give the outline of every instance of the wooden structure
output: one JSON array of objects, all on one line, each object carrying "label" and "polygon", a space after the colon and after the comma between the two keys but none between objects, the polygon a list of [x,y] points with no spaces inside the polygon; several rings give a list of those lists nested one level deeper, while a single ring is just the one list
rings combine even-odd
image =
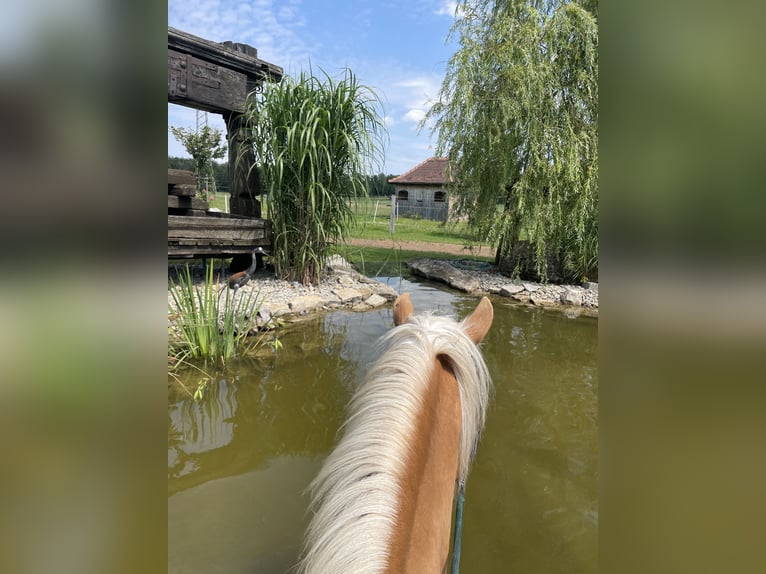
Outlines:
[{"label": "wooden structure", "polygon": [[446,158],[440,158],[432,157],[419,164],[402,175],[389,179],[388,183],[394,185],[396,190],[396,206],[399,215],[419,217],[425,219],[440,221],[446,221],[449,214],[449,196],[446,187],[449,182],[447,171],[448,164]]},{"label": "wooden structure", "polygon": [[269,250],[272,242],[271,221],[264,219],[239,216],[225,213],[208,211],[207,200],[196,197],[197,191],[194,174],[189,171],[168,169],[168,258],[208,257],[230,257],[250,262],[252,249],[259,246]]},{"label": "wooden structure", "polygon": [[228,159],[231,188],[230,214],[209,212],[204,201],[182,193],[195,184],[174,170],[168,170],[168,257],[234,257],[244,262],[246,267],[250,260],[249,254],[255,246],[271,247],[271,223],[261,218],[257,170],[251,170],[254,160],[253,154],[241,144],[245,141],[243,115],[249,95],[262,89],[264,81],[281,81],[283,73],[282,68],[258,58],[256,49],[246,44],[231,42],[216,43],[168,26],[168,102],[193,108],[222,114],[227,127]]}]

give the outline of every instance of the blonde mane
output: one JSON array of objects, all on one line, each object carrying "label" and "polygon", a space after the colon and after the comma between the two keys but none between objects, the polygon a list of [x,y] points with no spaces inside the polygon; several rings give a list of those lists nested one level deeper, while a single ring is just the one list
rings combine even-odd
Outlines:
[{"label": "blonde mane", "polygon": [[343,427],[343,436],[311,485],[313,517],[306,533],[304,554],[298,571],[305,574],[368,574],[383,572],[387,565],[387,553],[396,518],[399,493],[398,478],[401,474],[424,393],[437,356],[447,358],[457,380],[462,409],[458,478],[463,481],[467,476],[484,423],[491,387],[490,377],[479,349],[464,332],[463,323],[426,313],[409,317],[408,321],[391,330],[378,341],[376,348],[378,358],[350,402],[348,419]]}]

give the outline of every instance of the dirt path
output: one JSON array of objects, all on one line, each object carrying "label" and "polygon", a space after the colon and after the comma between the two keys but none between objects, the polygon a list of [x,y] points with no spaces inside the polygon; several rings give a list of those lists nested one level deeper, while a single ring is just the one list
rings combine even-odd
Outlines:
[{"label": "dirt path", "polygon": [[347,240],[348,245],[363,247],[396,248],[406,250],[440,253],[447,253],[455,255],[471,256],[494,257],[495,253],[494,248],[488,247],[480,247],[466,248],[461,245],[445,243],[437,243],[414,241],[392,240],[379,240],[351,238]]}]

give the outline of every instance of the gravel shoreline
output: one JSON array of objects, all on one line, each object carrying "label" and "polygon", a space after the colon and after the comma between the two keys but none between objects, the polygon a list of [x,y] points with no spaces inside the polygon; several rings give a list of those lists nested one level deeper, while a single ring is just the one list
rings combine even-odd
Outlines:
[{"label": "gravel shoreline", "polygon": [[[258,270],[247,284],[238,290],[236,297],[243,297],[253,293],[256,301],[261,302],[256,319],[259,326],[269,325],[275,318],[299,319],[315,312],[345,309],[364,311],[391,303],[400,294],[390,286],[361,274],[338,255],[329,260],[319,286],[304,286],[299,283],[276,279],[270,267]],[[493,266],[465,260],[448,261],[425,258],[406,263],[415,275],[447,284],[451,287],[473,295],[492,294],[511,299],[520,304],[561,310],[567,317],[598,316],[598,283],[591,283],[584,286],[564,285],[547,285],[525,281],[516,281],[496,271]],[[199,265],[192,270],[194,280],[202,282],[204,273]],[[169,266],[168,277],[175,279],[183,265]],[[173,308],[173,299],[168,290],[169,315]],[[225,281],[220,282],[220,289],[226,289]]]}]

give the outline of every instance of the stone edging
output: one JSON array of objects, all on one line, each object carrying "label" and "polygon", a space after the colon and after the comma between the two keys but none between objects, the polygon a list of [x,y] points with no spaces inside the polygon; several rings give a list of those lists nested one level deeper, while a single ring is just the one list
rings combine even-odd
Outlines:
[{"label": "stone edging", "polygon": [[454,266],[451,261],[425,258],[405,262],[415,274],[428,279],[442,282],[458,290],[472,294],[488,293],[512,298],[517,301],[537,306],[562,307],[569,314],[585,313],[591,315],[598,315],[598,283],[587,283],[582,286],[568,285],[550,285],[524,281],[516,281],[500,273],[492,265],[485,271],[479,270],[465,271]]},{"label": "stone edging", "polygon": [[[256,322],[257,327],[266,327],[276,318],[299,319],[315,312],[342,309],[362,311],[380,307],[396,299],[398,292],[388,285],[362,275],[341,257],[336,255],[329,259],[319,287],[303,286],[299,283],[276,279],[270,270],[258,270],[250,282],[238,290],[236,297],[248,296],[252,292],[256,303],[260,302]],[[485,271],[467,271],[457,268],[448,261],[433,259],[419,259],[406,262],[415,274],[428,279],[442,282],[458,290],[472,294],[493,294],[514,299],[520,303],[546,307],[561,307],[567,316],[598,315],[598,283],[592,283],[585,286],[563,286],[514,281],[492,269]],[[168,301],[172,307],[172,297],[168,292]],[[220,288],[227,288],[224,282]]]}]

